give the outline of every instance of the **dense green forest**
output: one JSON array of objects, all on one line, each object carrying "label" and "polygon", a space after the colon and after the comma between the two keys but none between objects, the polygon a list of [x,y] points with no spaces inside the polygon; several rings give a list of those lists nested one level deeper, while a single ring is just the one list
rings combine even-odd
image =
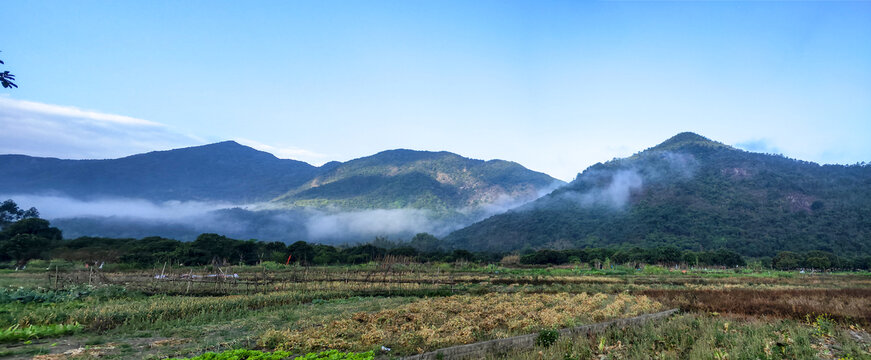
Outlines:
[{"label": "dense green forest", "polygon": [[[22,210],[10,199],[0,205],[0,261],[12,261],[15,268],[23,266],[32,259],[57,259],[95,264],[102,263],[120,263],[141,267],[167,262],[184,265],[239,264],[253,265],[265,262],[308,265],[359,264],[378,260],[388,256],[399,256],[420,262],[443,262],[470,261],[484,263],[505,263],[533,265],[588,264],[599,267],[607,267],[611,264],[650,264],[702,266],[744,266],[748,264],[744,257],[731,250],[698,251],[682,250],[672,245],[647,248],[633,247],[620,247],[526,251],[520,254],[445,249],[441,240],[427,233],[419,233],[406,242],[394,242],[378,237],[371,244],[348,245],[339,247],[298,241],[288,245],[284,243],[234,239],[211,233],[203,233],[190,243],[161,237],[129,238],[82,237],[63,240],[62,232],[47,221],[39,218],[37,209]],[[871,269],[871,256],[841,257],[822,251],[799,253],[784,251],[773,258],[765,257],[756,260],[756,265],[781,269],[809,268],[820,269]]]},{"label": "dense green forest", "polygon": [[591,166],[569,184],[538,200],[518,209],[488,219],[457,231],[447,237],[450,246],[476,251],[501,251],[621,246],[637,246],[645,248],[672,245],[684,250],[727,249],[752,257],[773,256],[783,250],[804,252],[818,250],[840,255],[871,254],[871,170],[871,166],[859,164],[849,166],[816,164],[773,155],[745,152],[691,133],[682,133],[655,147],[629,157]]},{"label": "dense green forest", "polygon": [[282,195],[276,201],[280,203],[298,206],[332,207],[362,209],[414,208],[441,211],[451,211],[491,203],[501,196],[518,197],[532,200],[543,191],[564,183],[545,174],[532,171],[516,163],[500,160],[485,161],[466,158],[449,152],[434,152],[399,149],[384,151],[371,156],[332,165],[330,170],[324,172],[305,184]]}]

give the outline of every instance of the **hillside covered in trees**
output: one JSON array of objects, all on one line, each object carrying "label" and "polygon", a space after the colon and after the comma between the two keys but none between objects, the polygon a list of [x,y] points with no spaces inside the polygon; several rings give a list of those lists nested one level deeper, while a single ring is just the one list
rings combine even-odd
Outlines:
[{"label": "hillside covered in trees", "polygon": [[453,211],[487,204],[531,200],[564,183],[545,174],[533,171],[513,162],[498,160],[485,161],[466,158],[453,153],[406,150],[391,150],[346,162],[332,162],[316,167],[300,161],[279,159],[272,155],[231,141],[166,151],[156,151],[117,159],[99,160],[70,160],[32,157],[24,155],[0,155],[0,188],[3,195],[45,194],[83,199],[114,197],[141,199],[152,201],[215,201],[239,204],[272,201],[272,206],[356,209],[385,209],[408,208],[442,211]]},{"label": "hillside covered in trees", "polygon": [[279,197],[276,202],[301,206],[378,209],[413,208],[446,211],[500,202],[506,199],[519,200],[532,200],[564,183],[545,174],[531,171],[516,163],[502,160],[485,161],[466,158],[449,152],[434,152],[399,149],[384,151],[374,155],[345,162],[325,165],[326,171],[299,187]]},{"label": "hillside covered in trees", "polygon": [[871,165],[821,165],[768,154],[746,152],[692,133],[681,133],[656,146],[629,157],[591,166],[569,184],[546,196],[517,209],[487,219],[452,233],[446,240],[450,246],[477,251],[507,251],[527,249],[563,249],[611,246],[638,246],[647,248],[672,244],[681,249],[704,250],[725,248],[749,256],[773,256],[782,250],[803,251],[819,250],[840,254],[871,254],[871,169]]}]

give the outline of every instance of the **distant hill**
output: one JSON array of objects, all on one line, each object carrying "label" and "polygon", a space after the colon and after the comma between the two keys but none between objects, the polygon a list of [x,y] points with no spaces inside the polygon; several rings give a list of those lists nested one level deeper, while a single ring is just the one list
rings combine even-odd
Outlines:
[{"label": "distant hill", "polygon": [[109,160],[64,160],[53,158],[41,158],[22,155],[0,155],[0,192],[10,194],[35,194],[56,193],[83,199],[109,196],[145,199],[155,201],[178,200],[186,201],[191,200],[241,202],[251,202],[268,200],[308,181],[318,173],[318,168],[300,161],[279,159],[272,155],[231,141],[166,151],[157,151]]},{"label": "distant hill", "polygon": [[414,208],[441,211],[454,210],[517,199],[532,200],[564,183],[545,174],[532,171],[514,162],[499,160],[484,161],[471,159],[447,152],[434,152],[399,149],[381,152],[370,156],[332,165],[330,169],[318,175],[311,180],[274,200],[279,203],[298,206],[330,207],[360,209],[383,208]]},{"label": "distant hill", "polygon": [[346,162],[330,162],[318,168],[300,161],[279,159],[272,155],[231,141],[227,141],[208,145],[140,154],[118,159],[100,160],[66,160],[15,155],[0,155],[0,194],[30,194],[67,196],[85,200],[109,197],[116,197],[157,201],[214,201],[236,203],[272,202],[275,206],[289,208],[316,208],[332,210],[393,209],[409,208],[453,212],[467,212],[482,205],[493,206],[511,206],[537,198],[564,183],[545,174],[529,170],[516,163],[500,160],[487,161],[470,159],[452,153],[404,150],[391,150]]},{"label": "distant hill", "polygon": [[615,246],[634,246],[649,247],[669,244],[692,250],[726,248],[751,256],[772,255],[781,250],[825,250],[840,254],[871,253],[871,166],[822,165],[778,156],[743,151],[692,133],[681,133],[656,146],[629,157],[591,166],[570,183],[548,195],[517,209],[484,220],[452,233],[445,239],[451,246],[473,250],[508,251],[525,249]]},{"label": "distant hill", "polygon": [[[67,160],[0,154],[0,195],[36,195],[34,202],[42,199],[55,206],[82,207],[86,213],[80,214],[74,209],[61,209],[64,216],[51,219],[68,236],[142,237],[156,235],[189,240],[204,232],[217,232],[234,237],[293,242],[299,240],[335,243],[371,241],[376,235],[407,239],[419,232],[429,232],[441,236],[452,230],[539,197],[564,183],[544,174],[532,171],[516,163],[499,160],[473,160],[452,153],[403,150],[391,150],[342,163],[335,161],[316,167],[300,161],[279,159],[272,155],[231,141],[208,145],[142,154],[110,160]],[[210,202],[241,205],[256,204],[242,209],[226,209],[210,204],[199,211],[175,206],[171,201]],[[77,199],[76,205],[55,201],[56,197]],[[38,204],[21,203],[27,206],[36,206],[48,214],[53,211]],[[137,200],[143,199],[159,204],[149,207]]]}]

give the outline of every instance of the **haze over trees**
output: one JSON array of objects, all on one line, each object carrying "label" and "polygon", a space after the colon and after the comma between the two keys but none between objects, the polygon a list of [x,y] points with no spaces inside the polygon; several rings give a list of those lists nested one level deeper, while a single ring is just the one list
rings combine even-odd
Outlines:
[{"label": "haze over trees", "polygon": [[[523,250],[518,257],[516,252],[475,252],[447,247],[445,242],[429,233],[419,233],[406,242],[377,237],[371,243],[340,246],[335,246],[299,241],[288,244],[276,241],[240,240],[213,233],[202,233],[193,241],[186,242],[157,236],[146,237],[139,239],[83,236],[73,239],[63,239],[62,232],[44,219],[39,219],[37,209],[22,210],[12,199],[2,202],[0,214],[4,219],[12,219],[0,229],[0,261],[13,260],[16,268],[21,268],[33,259],[59,259],[96,265],[107,262],[146,266],[162,263],[186,265],[232,264],[253,265],[265,262],[310,265],[360,264],[378,260],[388,256],[397,256],[421,262],[443,262],[470,261],[488,263],[504,262],[512,256],[517,259],[513,263],[536,265],[587,264],[594,267],[607,268],[614,264],[637,266],[645,264],[731,267],[751,265],[745,257],[734,251],[723,248],[705,251],[683,250],[674,245],[663,245],[652,247],[628,246],[592,247],[560,250],[544,249],[535,251]],[[783,270],[802,268],[823,270],[836,269],[871,269],[871,256],[858,254],[840,256],[826,251],[814,250],[804,252],[782,251],[773,258],[765,257],[753,260],[752,265]]]},{"label": "haze over trees", "polygon": [[206,145],[134,155],[118,159],[98,160],[67,160],[16,155],[0,155],[0,171],[8,175],[0,179],[0,186],[6,193],[29,194],[53,191],[76,199],[87,199],[110,196],[158,201],[219,201],[236,203],[273,202],[274,206],[338,207],[349,209],[393,208],[414,208],[451,211],[464,207],[488,203],[502,196],[514,197],[518,196],[535,197],[560,181],[512,162],[499,160],[484,161],[466,158],[452,153],[405,150],[391,150],[342,163],[331,162],[318,167],[296,160],[279,159],[273,155],[230,141]]},{"label": "haze over trees", "polygon": [[544,197],[522,207],[458,230],[446,238],[449,246],[479,251],[500,251],[620,246],[652,247],[673,245],[681,249],[703,251],[724,248],[749,256],[775,256],[780,250],[803,251],[818,250],[842,255],[871,253],[871,184],[871,167],[863,165],[820,165],[774,155],[746,152],[691,133],[682,133],[657,146],[624,159],[617,159],[589,167],[569,184]]},{"label": "haze over trees", "polygon": [[[370,242],[381,230],[349,240],[334,232],[311,242],[312,226],[345,233],[347,224],[386,220],[415,228],[404,228],[403,245],[373,242],[374,246],[407,255],[448,254],[465,250],[481,259],[514,253],[530,264],[586,262],[588,249],[607,249],[607,255],[595,257],[620,262],[644,261],[741,265],[743,256],[758,259],[776,268],[863,266],[861,262],[845,262],[838,259],[859,259],[871,253],[871,169],[868,165],[820,165],[774,155],[746,152],[692,133],[681,133],[654,147],[628,157],[590,166],[572,182],[530,203],[456,231],[447,236],[419,228],[422,224],[384,210],[425,210],[444,219],[473,207],[503,197],[538,196],[554,179],[510,162],[473,160],[445,152],[393,150],[342,163],[329,163],[319,167],[283,159],[230,142],[138,155],[116,160],[78,161],[0,155],[0,168],[11,172],[0,182],[21,190],[62,189],[86,198],[96,191],[139,192],[155,200],[176,196],[189,199],[273,199],[273,205],[304,209],[352,209],[355,217],[327,215],[313,222],[311,214],[225,209],[214,212],[213,219],[185,218],[171,225],[134,227],[120,218],[60,219],[52,221],[71,231],[73,238],[176,239],[232,248],[230,238],[255,238],[268,241],[345,244]],[[156,253],[200,262],[217,258],[243,263],[257,260],[280,249],[263,250],[248,243],[232,253],[213,253],[198,245],[179,245]],[[209,229],[244,218],[246,226],[274,231],[253,236],[229,234]],[[0,226],[38,215],[35,209],[25,210],[7,201],[0,216]],[[303,251],[305,262],[351,261],[338,248],[328,247],[317,253]],[[236,185],[251,180],[254,190]],[[15,243],[35,241],[22,236]],[[7,233],[7,242],[19,234]]]},{"label": "haze over trees", "polygon": [[41,208],[55,210],[52,222],[71,236],[141,237],[158,236],[192,241],[201,233],[215,232],[238,238],[257,238],[291,242],[299,240],[338,243],[369,241],[375,236],[410,237],[419,232],[429,232],[441,236],[450,231],[545,194],[563,182],[510,161],[469,159],[452,153],[405,150],[391,150],[342,163],[332,162],[316,167],[300,161],[282,159],[231,141],[167,151],[158,151],[110,160],[67,160],[0,154],[0,194],[18,198],[22,195],[37,197]]}]

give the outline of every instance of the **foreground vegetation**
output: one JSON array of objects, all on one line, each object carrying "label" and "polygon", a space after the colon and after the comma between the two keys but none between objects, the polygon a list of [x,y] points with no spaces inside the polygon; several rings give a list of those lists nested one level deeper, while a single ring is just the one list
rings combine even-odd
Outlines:
[{"label": "foreground vegetation", "polygon": [[[69,333],[47,331],[0,345],[0,356],[25,358],[36,355],[81,358],[147,358],[192,357],[231,350],[286,351],[296,357],[328,350],[368,352],[379,358],[390,358],[449,346],[631,316],[678,306],[684,314],[636,327],[610,330],[606,333],[575,339],[558,338],[552,346],[504,355],[510,358],[582,359],[604,355],[608,358],[785,358],[867,358],[871,339],[868,335],[871,273],[815,274],[762,270],[692,270],[685,272],[649,266],[642,270],[616,266],[612,269],[573,266],[545,268],[483,266],[461,262],[449,264],[379,263],[310,268],[280,265],[224,268],[239,278],[203,280],[198,295],[183,295],[187,282],[155,279],[152,273],[189,274],[194,268],[135,270],[93,275],[93,271],[76,270],[80,280],[99,279],[115,284],[73,285],[63,282],[55,289],[54,268],[36,261],[25,271],[0,271],[0,329],[74,329]],[[266,278],[295,280],[289,283],[267,282],[253,290],[226,294],[215,289],[225,282],[252,281],[267,274]]]},{"label": "foreground vegetation", "polygon": [[[489,356],[526,359],[646,358],[773,359],[833,358],[868,359],[871,336],[863,328],[871,325],[871,275],[866,272],[835,272],[831,270],[868,268],[866,257],[840,257],[819,250],[802,253],[781,252],[772,258],[747,259],[730,250],[692,251],[665,245],[653,248],[602,248],[526,251],[519,254],[491,254],[439,249],[433,236],[419,233],[408,245],[385,242],[342,248],[298,242],[290,245],[237,240],[206,233],[190,244],[162,238],[128,239],[83,238],[63,241],[60,232],[44,220],[33,217],[35,210],[18,212],[19,218],[6,221],[0,234],[3,264],[0,274],[0,357],[73,358],[153,358],[186,357],[200,359],[348,359],[393,358],[456,345],[539,332],[536,349],[501,355],[497,348]],[[672,318],[573,339],[559,339],[555,329],[648,313],[677,306],[685,313]]]}]

